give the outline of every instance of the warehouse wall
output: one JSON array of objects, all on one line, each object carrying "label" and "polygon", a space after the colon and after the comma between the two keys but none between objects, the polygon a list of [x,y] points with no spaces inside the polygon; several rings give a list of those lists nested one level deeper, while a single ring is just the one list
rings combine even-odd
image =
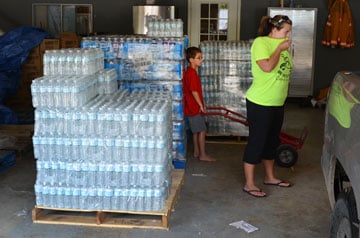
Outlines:
[{"label": "warehouse wall", "polygon": [[[61,0],[43,0],[39,1],[29,0],[13,0],[11,1],[0,1],[0,31],[8,31],[18,26],[25,25],[31,25],[31,9],[32,3],[75,3],[93,4],[94,8],[94,31],[99,32],[113,34],[132,34],[132,5],[141,5],[145,4],[146,0],[96,0]],[[360,71],[360,65],[358,58],[360,55],[360,16],[358,12],[360,8],[360,1],[356,0],[348,0],[351,6],[354,19],[356,44],[354,48],[350,49],[332,49],[321,45],[321,40],[328,13],[327,6],[327,0],[321,0],[317,1],[311,0],[295,0],[295,4],[300,4],[304,7],[318,8],[318,16],[315,60],[314,93],[316,95],[319,89],[328,86],[336,73],[341,70],[347,70]],[[266,15],[267,7],[274,7],[278,6],[279,0],[242,0],[241,7],[241,28],[240,38],[243,40],[256,37],[256,33],[259,21],[262,15]],[[187,0],[158,0],[154,2],[159,5],[176,5],[176,18],[182,18],[184,22],[184,31],[187,32]]]}]

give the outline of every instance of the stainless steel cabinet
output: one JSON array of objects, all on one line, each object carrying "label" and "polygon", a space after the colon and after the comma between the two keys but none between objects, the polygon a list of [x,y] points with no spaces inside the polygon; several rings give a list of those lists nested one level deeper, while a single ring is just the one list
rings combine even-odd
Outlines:
[{"label": "stainless steel cabinet", "polygon": [[291,19],[293,23],[291,36],[292,44],[291,49],[294,65],[290,80],[289,97],[305,97],[313,94],[314,61],[315,53],[316,29],[317,8],[276,8],[270,7],[268,10],[268,15],[272,17],[276,15],[286,15]]}]

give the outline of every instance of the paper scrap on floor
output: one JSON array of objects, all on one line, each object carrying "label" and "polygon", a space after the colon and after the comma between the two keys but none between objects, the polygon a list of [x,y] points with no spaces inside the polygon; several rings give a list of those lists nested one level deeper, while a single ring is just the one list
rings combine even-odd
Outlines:
[{"label": "paper scrap on floor", "polygon": [[208,176],[202,173],[198,173],[200,174],[192,174],[192,176],[199,177],[204,177]]},{"label": "paper scrap on floor", "polygon": [[248,233],[254,232],[254,231],[258,230],[258,228],[242,220],[240,221],[235,222],[228,224],[235,227],[238,228],[236,229],[240,228],[247,232]]}]

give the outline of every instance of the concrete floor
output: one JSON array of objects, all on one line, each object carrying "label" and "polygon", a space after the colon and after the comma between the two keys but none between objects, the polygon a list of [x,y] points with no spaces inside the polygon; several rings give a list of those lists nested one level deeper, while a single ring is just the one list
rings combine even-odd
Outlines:
[{"label": "concrete floor", "polygon": [[[243,183],[242,156],[245,145],[223,144],[207,144],[208,152],[219,159],[216,163],[206,163],[188,159],[187,167],[185,171],[185,182],[181,189],[180,197],[173,213],[171,213],[169,231],[142,229],[128,229],[96,228],[76,226],[33,224],[31,218],[31,211],[34,207],[35,201],[33,186],[35,182],[35,162],[31,153],[26,157],[18,161],[15,166],[0,174],[0,201],[2,210],[0,218],[0,238],[61,237],[71,238],[76,237],[104,237],[139,238],[143,237],[172,238],[210,237],[215,238],[246,237],[267,238],[271,237],[286,238],[329,237],[330,208],[320,165],[322,144],[323,124],[324,111],[320,109],[306,108],[300,108],[295,104],[287,104],[285,120],[283,130],[292,135],[298,135],[304,126],[308,127],[310,132],[303,149],[299,151],[299,160],[293,169],[276,167],[276,172],[280,178],[291,181],[294,186],[290,188],[280,188],[273,186],[260,186],[270,195],[265,198],[254,198],[242,192]],[[228,225],[239,220],[244,220],[260,229],[250,234]],[[258,166],[257,177],[258,185],[262,184],[262,167]],[[192,154],[190,145],[188,153]],[[202,173],[205,176],[194,176]]]}]

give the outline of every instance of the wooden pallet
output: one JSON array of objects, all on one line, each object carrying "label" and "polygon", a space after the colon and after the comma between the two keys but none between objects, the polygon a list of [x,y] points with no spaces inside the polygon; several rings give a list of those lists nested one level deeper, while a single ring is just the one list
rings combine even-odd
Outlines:
[{"label": "wooden pallet", "polygon": [[206,143],[226,144],[247,144],[247,137],[243,136],[239,136],[226,134],[206,134]]},{"label": "wooden pallet", "polygon": [[162,211],[149,212],[127,211],[109,211],[105,210],[99,211],[92,211],[72,209],[60,209],[36,206],[32,211],[32,219],[34,223],[64,225],[93,226],[98,227],[121,228],[134,228],[157,229],[169,230],[169,219],[171,212],[174,212],[174,208],[180,195],[180,189],[184,182],[184,170],[173,170],[172,175],[172,184],[170,194]]}]

